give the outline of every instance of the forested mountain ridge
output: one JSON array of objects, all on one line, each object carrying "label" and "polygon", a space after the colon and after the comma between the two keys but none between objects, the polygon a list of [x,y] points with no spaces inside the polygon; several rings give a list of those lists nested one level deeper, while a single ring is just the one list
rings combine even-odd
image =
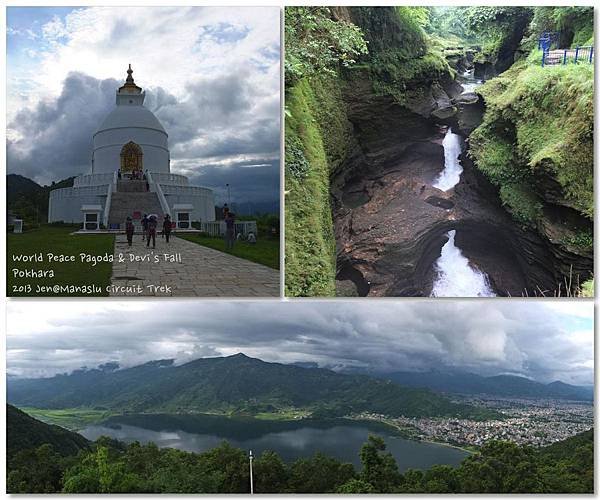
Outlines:
[{"label": "forested mountain ridge", "polygon": [[117,370],[115,366],[105,365],[99,369],[75,371],[71,374],[42,379],[8,379],[7,400],[15,405],[54,409],[80,407],[108,409],[117,412],[161,412],[165,413],[208,412],[255,414],[259,412],[291,407],[307,409],[314,414],[336,416],[346,415],[355,412],[369,411],[394,416],[461,416],[469,418],[492,418],[500,416],[488,410],[467,405],[453,403],[446,398],[427,390],[404,387],[394,383],[361,375],[346,375],[323,369],[271,363],[239,354],[221,358],[203,358],[177,366],[170,360],[155,361],[131,368]]},{"label": "forested mountain ridge", "polygon": [[44,444],[48,444],[52,445],[53,449],[62,456],[75,455],[81,450],[90,447],[90,442],[79,434],[75,433],[56,425],[49,425],[31,417],[14,406],[7,404],[6,409],[7,414],[6,418],[7,442],[7,457],[9,461],[20,451],[25,449],[36,448]]},{"label": "forested mountain ridge", "polygon": [[62,188],[73,186],[74,176],[57,182],[53,182],[50,186],[41,186],[34,181],[26,177],[16,174],[9,174],[6,176],[7,186],[7,208],[17,216],[23,219],[26,226],[33,226],[47,222],[49,194],[52,190]]},{"label": "forested mountain ridge", "polygon": [[473,394],[482,394],[505,397],[548,398],[578,400],[592,402],[593,398],[593,386],[576,386],[557,381],[547,384],[540,383],[523,377],[504,375],[485,377],[470,373],[449,373],[438,371],[430,372],[397,372],[380,375],[383,378],[387,378],[393,381],[406,386],[428,388],[434,391],[446,393]]}]

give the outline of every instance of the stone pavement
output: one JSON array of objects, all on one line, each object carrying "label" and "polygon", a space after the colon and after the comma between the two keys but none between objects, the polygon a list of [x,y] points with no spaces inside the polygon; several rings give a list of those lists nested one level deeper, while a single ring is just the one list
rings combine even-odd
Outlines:
[{"label": "stone pavement", "polygon": [[146,243],[140,234],[135,234],[132,247],[128,247],[125,234],[116,235],[110,295],[131,297],[146,296],[188,296],[211,297],[278,297],[280,293],[280,271],[172,236],[169,244],[158,234],[156,240],[156,249],[146,247]]}]

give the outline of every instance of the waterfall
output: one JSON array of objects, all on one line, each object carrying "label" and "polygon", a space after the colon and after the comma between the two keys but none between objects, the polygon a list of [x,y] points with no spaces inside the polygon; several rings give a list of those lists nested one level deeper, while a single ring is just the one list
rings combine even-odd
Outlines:
[{"label": "waterfall", "polygon": [[483,81],[474,77],[474,68],[466,71],[462,74],[464,81],[460,83],[463,88],[462,94],[471,93],[475,91],[475,89],[483,83]]},{"label": "waterfall", "polygon": [[442,144],[444,149],[444,168],[435,181],[432,186],[443,191],[447,191],[455,186],[460,180],[460,176],[463,171],[459,158],[462,151],[460,137],[452,132],[451,128],[448,128]]},{"label": "waterfall", "polygon": [[492,290],[486,274],[471,267],[468,260],[462,253],[460,249],[455,246],[454,240],[456,231],[452,230],[447,233],[449,240],[442,248],[441,255],[435,264],[436,277],[434,283],[431,295],[433,297],[492,297],[496,296]]}]

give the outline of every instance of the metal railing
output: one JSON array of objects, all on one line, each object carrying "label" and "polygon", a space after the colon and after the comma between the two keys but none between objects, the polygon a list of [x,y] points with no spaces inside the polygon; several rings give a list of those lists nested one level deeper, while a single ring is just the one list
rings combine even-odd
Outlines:
[{"label": "metal railing", "polygon": [[[210,222],[201,222],[201,231],[205,232],[212,237],[219,237],[225,235],[226,226],[224,221],[212,221]],[[240,234],[243,236],[247,236],[251,232],[257,235],[257,226],[256,221],[242,221],[234,223],[235,235]]]},{"label": "metal railing", "polygon": [[578,46],[574,49],[566,49],[544,50],[542,53],[542,61],[541,63],[542,67],[557,65],[565,65],[571,63],[575,64],[580,63],[585,63],[592,64],[594,57],[594,46]]}]

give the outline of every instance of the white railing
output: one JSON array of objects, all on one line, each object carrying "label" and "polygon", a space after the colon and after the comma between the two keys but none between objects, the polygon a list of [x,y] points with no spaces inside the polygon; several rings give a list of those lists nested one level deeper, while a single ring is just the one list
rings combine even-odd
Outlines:
[{"label": "white railing", "polygon": [[150,174],[156,183],[163,184],[167,184],[183,186],[188,186],[189,182],[188,178],[182,175],[166,173],[154,172]]},{"label": "white railing", "polygon": [[[219,237],[224,235],[225,233],[226,226],[224,221],[213,221],[211,222],[201,222],[201,230],[212,237]],[[257,228],[256,221],[241,221],[234,224],[235,235],[240,234],[243,236],[247,236],[251,231],[257,236]]]},{"label": "white railing", "polygon": [[116,175],[116,171],[114,174],[112,173],[86,174],[75,177],[73,187],[79,188],[83,187],[99,185],[110,184],[113,182],[114,175]]},{"label": "white railing", "polygon": [[107,195],[107,190],[111,187],[107,184],[103,184],[105,185],[89,186],[80,187],[76,188],[72,187],[56,189],[50,192],[50,198],[55,199],[66,198],[74,196],[80,197],[83,196],[102,196]]},{"label": "white railing", "polygon": [[153,175],[151,172],[147,172],[147,180],[150,187],[150,191],[152,191],[156,193],[158,197],[164,215],[168,215],[171,216],[171,212],[165,196],[161,187],[159,183],[154,181]]},{"label": "white railing", "polygon": [[163,190],[164,194],[169,195],[212,195],[212,191],[211,189],[195,186],[182,186],[168,185],[164,185]]}]

